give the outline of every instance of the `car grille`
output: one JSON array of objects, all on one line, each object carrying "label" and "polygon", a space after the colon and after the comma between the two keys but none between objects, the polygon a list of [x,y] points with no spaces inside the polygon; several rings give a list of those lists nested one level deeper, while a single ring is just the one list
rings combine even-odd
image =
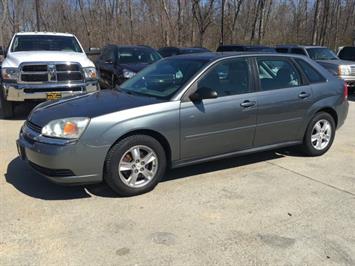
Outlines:
[{"label": "car grille", "polygon": [[80,64],[76,63],[54,63],[32,64],[28,63],[21,66],[21,71],[20,82],[25,83],[35,83],[58,82],[74,82],[83,81],[84,79]]},{"label": "car grille", "polygon": [[42,127],[35,124],[29,121],[26,121],[26,126],[32,130],[38,133],[41,133]]},{"label": "car grille", "polygon": [[71,170],[67,169],[51,169],[40,166],[30,161],[29,160],[29,165],[37,171],[42,174],[47,176],[56,177],[64,177],[75,176],[75,175]]},{"label": "car grille", "polygon": [[26,93],[30,93],[47,92],[45,93],[52,92],[63,92],[67,91],[74,92],[83,92],[86,90],[82,87],[56,87],[54,88],[32,88],[24,89],[24,92]]}]

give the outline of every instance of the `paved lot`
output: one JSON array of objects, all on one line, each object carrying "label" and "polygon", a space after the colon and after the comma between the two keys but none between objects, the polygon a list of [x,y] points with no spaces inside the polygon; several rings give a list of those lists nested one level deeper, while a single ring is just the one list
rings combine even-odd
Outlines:
[{"label": "paved lot", "polygon": [[170,171],[166,179],[151,193],[131,198],[118,198],[104,185],[84,187],[62,187],[51,184],[33,171],[17,157],[15,142],[21,124],[30,107],[22,108],[15,120],[0,120],[0,265],[77,265],[81,264],[94,265],[304,265],[355,265],[355,99],[350,100],[350,112],[345,125],[338,131],[333,147],[326,155],[316,158],[306,158],[291,149],[226,160]]}]

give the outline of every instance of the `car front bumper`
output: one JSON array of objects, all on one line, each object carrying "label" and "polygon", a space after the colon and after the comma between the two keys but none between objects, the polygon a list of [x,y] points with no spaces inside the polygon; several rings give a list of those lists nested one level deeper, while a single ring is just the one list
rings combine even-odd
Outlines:
[{"label": "car front bumper", "polygon": [[93,92],[99,89],[97,81],[91,81],[89,82],[81,83],[59,84],[61,83],[51,84],[23,84],[3,83],[2,88],[4,91],[5,99],[8,101],[14,101],[37,100],[46,100],[49,92],[59,92],[61,95],[61,97],[65,97],[88,92]]},{"label": "car front bumper", "polygon": [[51,181],[60,184],[71,184],[75,185],[99,183],[103,181],[103,170],[105,157],[109,147],[96,147],[83,144],[78,141],[73,142],[47,138],[29,128],[25,124],[22,128],[17,143],[17,147],[20,158],[28,162],[31,167]]}]

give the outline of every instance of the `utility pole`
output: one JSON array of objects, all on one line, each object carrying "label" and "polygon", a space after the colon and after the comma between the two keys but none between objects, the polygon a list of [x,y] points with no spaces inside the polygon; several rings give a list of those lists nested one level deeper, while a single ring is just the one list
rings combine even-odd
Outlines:
[{"label": "utility pole", "polygon": [[36,28],[39,33],[40,30],[40,25],[39,10],[39,0],[35,0],[36,16]]},{"label": "utility pole", "polygon": [[224,43],[224,12],[225,0],[222,0],[221,13],[221,39],[220,44],[223,45]]}]

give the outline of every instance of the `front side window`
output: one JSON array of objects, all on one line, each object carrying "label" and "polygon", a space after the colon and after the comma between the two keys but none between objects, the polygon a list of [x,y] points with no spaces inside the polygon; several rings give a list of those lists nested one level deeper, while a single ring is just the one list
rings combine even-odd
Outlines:
[{"label": "front side window", "polygon": [[301,79],[299,74],[293,65],[286,59],[257,59],[258,69],[261,88],[264,91],[291,87],[300,86],[301,84]]},{"label": "front side window", "polygon": [[74,52],[78,52],[82,53],[80,46],[75,37],[71,36],[42,35],[16,35],[11,48],[11,52],[32,51],[61,51]]},{"label": "front side window", "polygon": [[224,62],[220,63],[211,69],[202,79],[198,81],[198,90],[202,90],[207,88],[216,91],[219,97],[241,94],[250,92],[249,77],[249,73],[250,73],[248,61],[245,59],[234,59]]},{"label": "front side window", "polygon": [[106,62],[113,62],[114,56],[114,47],[109,46],[111,47],[106,47],[103,51],[101,56],[101,60],[105,61]]},{"label": "front side window", "polygon": [[308,48],[307,51],[311,59],[316,60],[336,60],[338,59],[334,52],[327,48]]},{"label": "front side window", "polygon": [[197,59],[171,58],[168,58],[157,62],[145,68],[132,78],[123,83],[119,88],[121,90],[128,93],[133,94],[149,96],[164,99],[169,99],[185,85],[209,60]]},{"label": "front side window", "polygon": [[132,48],[129,47],[125,48],[119,48],[118,53],[118,62],[122,64],[130,64],[145,63],[149,64],[159,60],[161,57],[159,53],[154,51],[154,50],[141,47],[137,48]]}]

